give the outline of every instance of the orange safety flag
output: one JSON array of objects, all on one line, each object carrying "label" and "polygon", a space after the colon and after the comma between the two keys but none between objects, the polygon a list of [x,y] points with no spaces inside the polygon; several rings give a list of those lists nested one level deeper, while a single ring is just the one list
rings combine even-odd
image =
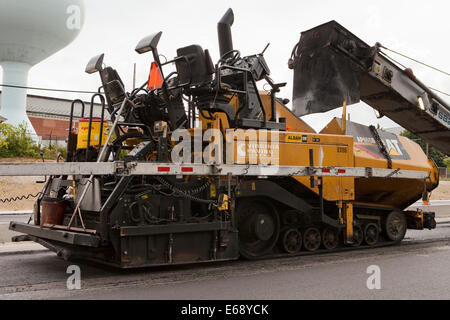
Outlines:
[{"label": "orange safety flag", "polygon": [[163,78],[160,70],[156,62],[152,62],[151,67],[151,68],[148,80],[148,89],[151,90],[158,89],[162,87],[163,82]]}]

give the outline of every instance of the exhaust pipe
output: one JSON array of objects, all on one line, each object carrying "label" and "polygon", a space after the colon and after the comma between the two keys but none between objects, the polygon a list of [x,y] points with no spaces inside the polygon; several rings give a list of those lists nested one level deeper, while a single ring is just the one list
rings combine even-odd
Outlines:
[{"label": "exhaust pipe", "polygon": [[233,44],[232,40],[231,27],[234,21],[234,16],[233,12],[230,7],[225,14],[218,23],[217,27],[218,31],[219,48],[220,52],[220,57],[223,57],[227,53],[233,50]]}]

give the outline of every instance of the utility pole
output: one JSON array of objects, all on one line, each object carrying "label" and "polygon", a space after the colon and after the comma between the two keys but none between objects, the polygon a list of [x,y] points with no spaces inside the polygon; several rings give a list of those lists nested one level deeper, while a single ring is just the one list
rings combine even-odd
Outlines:
[{"label": "utility pole", "polygon": [[136,63],[134,63],[133,76],[133,91],[136,87]]}]

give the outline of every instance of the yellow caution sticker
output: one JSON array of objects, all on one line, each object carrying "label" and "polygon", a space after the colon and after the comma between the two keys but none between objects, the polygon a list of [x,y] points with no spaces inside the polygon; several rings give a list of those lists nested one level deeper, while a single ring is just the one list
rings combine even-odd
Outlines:
[{"label": "yellow caution sticker", "polygon": [[210,189],[210,196],[211,198],[215,198],[216,196],[216,188],[215,184],[211,184]]},{"label": "yellow caution sticker", "polygon": [[397,156],[401,156],[399,152],[396,151],[398,150],[392,149],[391,149],[389,153],[392,157],[392,155]]},{"label": "yellow caution sticker", "polygon": [[219,204],[217,208],[220,211],[224,211],[228,210],[229,206],[228,205],[229,199],[227,195],[225,194],[221,194],[219,195],[218,204]]},{"label": "yellow caution sticker", "polygon": [[287,136],[286,134],[285,140],[286,142],[290,142],[307,143],[308,141],[308,137],[307,135],[295,134],[288,134]]}]

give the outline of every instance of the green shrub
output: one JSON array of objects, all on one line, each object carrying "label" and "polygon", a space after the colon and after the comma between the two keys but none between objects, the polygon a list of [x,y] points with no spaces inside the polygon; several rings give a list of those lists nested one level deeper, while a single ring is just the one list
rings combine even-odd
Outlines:
[{"label": "green shrub", "polygon": [[[435,148],[431,146],[429,146],[429,157],[434,160],[434,161],[438,167],[443,167],[445,166],[444,161],[445,156],[442,152]],[[406,130],[401,133],[401,135],[406,137],[414,141],[420,145],[424,152],[426,152],[426,143],[421,139],[416,136],[410,132]]]},{"label": "green shrub", "polygon": [[24,121],[23,123],[16,126],[9,124],[4,123],[0,123],[0,157],[39,157],[39,148],[36,144],[31,137],[30,133],[28,130],[27,125]]},{"label": "green shrub", "polygon": [[57,147],[54,146],[50,146],[42,148],[41,149],[41,150],[44,154],[44,158],[47,159],[56,159],[59,152],[60,153],[61,153],[63,159],[65,159],[66,155],[66,148],[62,147],[55,148]]},{"label": "green shrub", "polygon": [[66,155],[66,149],[62,147],[57,148],[53,146],[42,147],[36,144],[27,128],[27,124],[25,122],[14,127],[12,124],[0,123],[0,158],[25,157],[39,158],[41,157],[40,153],[43,152],[44,158],[47,159],[56,159],[59,152],[60,152],[65,160]]},{"label": "green shrub", "polygon": [[450,168],[450,157],[448,157],[444,159],[444,163],[449,170]]}]

